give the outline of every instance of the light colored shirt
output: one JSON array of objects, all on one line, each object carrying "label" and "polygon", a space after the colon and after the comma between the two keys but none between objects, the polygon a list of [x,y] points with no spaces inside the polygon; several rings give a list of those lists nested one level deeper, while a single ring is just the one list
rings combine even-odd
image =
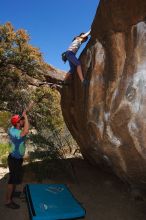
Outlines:
[{"label": "light colored shirt", "polygon": [[23,158],[23,157],[25,153],[25,142],[26,136],[22,137],[20,136],[21,132],[22,131],[14,127],[11,127],[8,131],[8,133],[10,141],[10,152],[12,156],[13,157],[17,159]]},{"label": "light colored shirt", "polygon": [[77,53],[77,52],[79,49],[82,43],[80,38],[76,38],[71,44],[67,50],[68,51],[73,51],[71,52]]}]

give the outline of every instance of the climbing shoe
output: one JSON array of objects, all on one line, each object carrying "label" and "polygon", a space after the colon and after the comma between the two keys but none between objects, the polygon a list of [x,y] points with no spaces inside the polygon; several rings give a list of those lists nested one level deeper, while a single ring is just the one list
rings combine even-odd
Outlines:
[{"label": "climbing shoe", "polygon": [[87,86],[88,84],[88,82],[85,78],[82,82],[83,87],[84,86]]},{"label": "climbing shoe", "polygon": [[7,204],[4,205],[8,208],[15,209],[19,209],[21,207],[19,205],[12,201],[13,202],[11,202]]}]

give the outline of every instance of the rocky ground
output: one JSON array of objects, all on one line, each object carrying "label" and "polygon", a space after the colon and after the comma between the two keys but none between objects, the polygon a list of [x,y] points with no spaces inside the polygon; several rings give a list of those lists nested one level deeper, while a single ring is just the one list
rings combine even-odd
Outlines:
[{"label": "rocky ground", "polygon": [[[146,200],[136,200],[131,194],[127,186],[122,183],[118,178],[111,174],[104,172],[93,167],[86,161],[80,158],[70,158],[63,161],[62,165],[60,169],[60,162],[54,161],[52,172],[48,173],[48,177],[41,181],[43,183],[63,183],[67,184],[73,194],[86,210],[86,215],[85,220],[146,220]],[[8,170],[0,167],[0,198],[0,220],[15,220],[16,218],[20,220],[29,220],[27,205],[25,200],[15,199],[22,207],[18,210],[12,210],[5,208],[4,203],[4,196],[6,187],[6,183],[8,176]],[[24,183],[38,182],[38,181],[34,172],[26,167],[25,172]],[[50,165],[48,162],[48,167],[52,165],[52,161]]]}]

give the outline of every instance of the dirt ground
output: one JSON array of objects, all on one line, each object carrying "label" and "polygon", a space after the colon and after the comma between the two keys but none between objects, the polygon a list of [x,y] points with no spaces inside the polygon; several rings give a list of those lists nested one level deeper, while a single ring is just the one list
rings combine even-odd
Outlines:
[{"label": "dirt ground", "polygon": [[[58,165],[55,165],[59,162],[54,162],[52,172],[48,173],[48,177],[41,181],[43,183],[63,183],[67,185],[73,194],[86,210],[85,220],[146,220],[146,201],[136,200],[134,198],[131,194],[127,186],[120,181],[117,177],[111,174],[102,171],[92,166],[86,161],[82,159],[76,158],[78,159],[73,158],[62,161],[63,166]],[[25,200],[20,200],[18,197],[15,201],[21,205],[20,210],[13,210],[9,209],[4,206],[4,197],[8,175],[8,170],[6,169],[0,168],[0,207],[0,219],[3,220],[29,220],[27,205]],[[36,175],[26,168],[25,171],[24,183],[29,183],[33,182],[37,183]],[[57,170],[57,166],[61,167],[61,169]],[[48,167],[52,165],[48,164]]]}]

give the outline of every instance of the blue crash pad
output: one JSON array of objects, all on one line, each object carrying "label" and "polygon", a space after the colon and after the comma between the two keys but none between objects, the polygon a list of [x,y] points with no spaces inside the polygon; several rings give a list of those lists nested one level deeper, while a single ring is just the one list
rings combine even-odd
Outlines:
[{"label": "blue crash pad", "polygon": [[85,216],[85,211],[81,206],[78,201],[74,198],[72,194],[69,190],[66,185],[62,184],[27,184],[26,188],[26,192],[27,200],[31,218],[33,220],[54,220],[73,219],[80,218]]}]

